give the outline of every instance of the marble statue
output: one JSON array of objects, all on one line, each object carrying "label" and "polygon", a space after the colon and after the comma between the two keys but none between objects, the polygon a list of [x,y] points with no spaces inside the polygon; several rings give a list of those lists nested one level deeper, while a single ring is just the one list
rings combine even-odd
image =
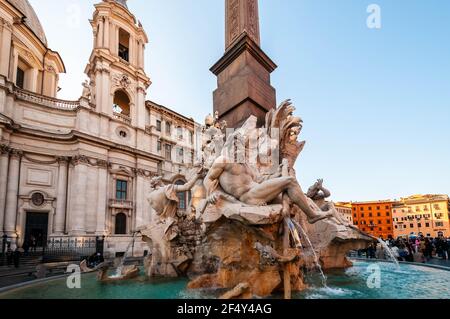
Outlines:
[{"label": "marble statue", "polygon": [[95,104],[95,91],[93,83],[86,80],[82,84],[83,88],[82,93],[82,98],[84,98],[90,101],[91,104]]},{"label": "marble statue", "polygon": [[[185,185],[164,185],[161,178],[153,178],[148,199],[153,211],[151,224],[141,231],[143,239],[151,246],[151,254],[146,263],[147,276],[176,277],[186,275],[191,279],[188,289],[216,288],[228,290],[221,298],[250,298],[254,296],[268,297],[278,290],[283,292],[286,298],[290,298],[291,292],[306,289],[302,270],[320,262],[324,268],[345,267],[349,265],[345,255],[348,250],[364,246],[371,238],[356,230],[338,213],[333,203],[326,200],[332,193],[323,186],[323,180],[318,180],[305,194],[296,177],[294,166],[305,145],[299,138],[303,125],[301,118],[294,116],[295,108],[289,100],[267,113],[264,127],[258,129],[256,117],[250,116],[240,128],[230,133],[225,122],[220,122],[217,114],[206,117],[203,135],[202,160],[194,170]],[[195,219],[181,218],[177,213],[178,201],[177,192],[192,190],[192,208],[195,212]],[[305,240],[306,235],[311,238],[319,260],[311,260]]]},{"label": "marble statue", "polygon": [[179,200],[176,193],[190,191],[200,177],[201,179],[203,172],[203,168],[194,168],[191,173],[188,182],[183,185],[176,185],[172,184],[166,185],[162,182],[162,177],[156,177],[151,180],[151,190],[148,196],[149,204],[153,211],[150,225],[140,230],[143,240],[147,242],[152,251],[152,254],[146,268],[147,275],[151,277],[157,276],[176,277],[180,274],[180,270],[178,266],[184,267],[191,258],[189,250],[184,247],[178,245],[174,242],[180,234],[179,219],[181,218],[177,215]]}]

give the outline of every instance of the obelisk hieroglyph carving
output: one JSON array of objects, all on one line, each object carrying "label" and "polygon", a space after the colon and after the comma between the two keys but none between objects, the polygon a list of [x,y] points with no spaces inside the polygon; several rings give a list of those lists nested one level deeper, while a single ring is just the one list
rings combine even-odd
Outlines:
[{"label": "obelisk hieroglyph carving", "polygon": [[225,54],[210,70],[218,77],[218,87],[214,94],[214,111],[218,112],[220,120],[226,120],[229,128],[237,128],[252,115],[258,118],[258,126],[262,126],[267,112],[276,107],[276,92],[270,83],[270,75],[277,67],[273,61],[260,49],[260,35],[258,5],[258,0],[225,0],[226,17]]},{"label": "obelisk hieroglyph carving", "polygon": [[246,32],[253,41],[259,46],[260,44],[259,18],[258,7],[258,0],[226,0],[226,48],[227,50],[242,33]]}]

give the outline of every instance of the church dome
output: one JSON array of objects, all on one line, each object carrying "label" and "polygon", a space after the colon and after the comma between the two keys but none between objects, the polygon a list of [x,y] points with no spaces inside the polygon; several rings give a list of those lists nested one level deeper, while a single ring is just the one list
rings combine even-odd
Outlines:
[{"label": "church dome", "polygon": [[33,32],[46,47],[47,45],[47,41],[44,30],[42,26],[36,13],[28,1],[29,0],[6,0],[11,4],[19,10],[26,17],[25,21],[25,25],[33,31]]}]

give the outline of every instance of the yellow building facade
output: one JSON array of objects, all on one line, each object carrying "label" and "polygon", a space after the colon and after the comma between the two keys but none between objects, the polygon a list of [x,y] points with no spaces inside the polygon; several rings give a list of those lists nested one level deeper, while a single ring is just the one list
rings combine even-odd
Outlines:
[{"label": "yellow building facade", "polygon": [[349,223],[353,224],[352,207],[351,203],[345,202],[339,202],[335,204],[335,206],[337,210]]},{"label": "yellow building facade", "polygon": [[392,209],[394,229],[394,237],[405,237],[411,235],[416,235],[423,234],[424,236],[437,237],[441,231],[446,237],[450,236],[449,211],[450,204],[448,195],[414,195],[400,200],[394,204]]}]

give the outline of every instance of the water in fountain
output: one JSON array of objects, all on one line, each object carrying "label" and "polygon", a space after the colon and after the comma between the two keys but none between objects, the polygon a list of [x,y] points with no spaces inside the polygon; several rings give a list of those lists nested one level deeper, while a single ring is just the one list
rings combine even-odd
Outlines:
[{"label": "water in fountain", "polygon": [[394,254],[393,250],[389,247],[385,241],[380,238],[378,238],[378,241],[382,246],[385,251],[387,251],[389,259],[388,257],[388,259],[395,264],[397,269],[400,269],[400,265],[397,259]]},{"label": "water in fountain", "polygon": [[322,283],[325,288],[327,288],[327,277],[326,277],[320,264],[318,256],[307,233],[303,229],[300,224],[295,221],[293,221],[295,225],[303,235],[311,249],[314,259],[314,263],[320,274],[322,279]]},{"label": "water in fountain", "polygon": [[118,278],[122,277],[126,259],[127,258],[127,254],[131,248],[134,248],[135,240],[138,233],[136,231],[133,235],[132,241],[131,241],[127,247],[119,265],[116,270],[116,272],[109,278]]}]

